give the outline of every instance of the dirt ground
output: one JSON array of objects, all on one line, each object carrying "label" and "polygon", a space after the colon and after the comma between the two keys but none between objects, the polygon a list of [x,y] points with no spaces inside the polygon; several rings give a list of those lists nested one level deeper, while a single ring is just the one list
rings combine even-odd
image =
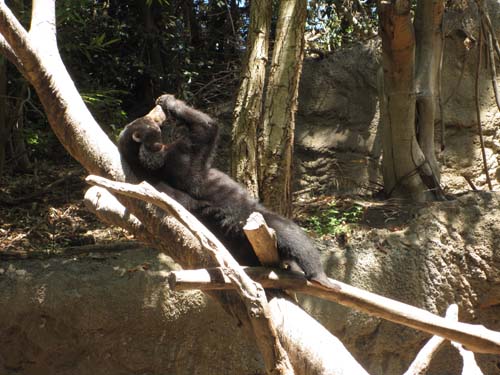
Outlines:
[{"label": "dirt ground", "polygon": [[132,239],[130,235],[124,230],[107,226],[98,221],[96,217],[85,209],[82,198],[86,188],[85,178],[86,174],[82,168],[75,163],[67,163],[63,165],[57,165],[52,163],[42,162],[37,167],[36,172],[19,174],[12,176],[4,176],[0,178],[0,258],[8,258],[49,257],[53,255],[69,252],[101,245],[105,247],[117,242]]}]

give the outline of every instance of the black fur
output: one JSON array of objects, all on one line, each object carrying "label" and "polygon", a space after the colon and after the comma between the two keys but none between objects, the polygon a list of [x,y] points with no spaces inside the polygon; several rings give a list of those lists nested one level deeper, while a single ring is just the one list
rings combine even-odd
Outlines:
[{"label": "black fur", "polygon": [[186,105],[183,101],[175,99],[172,95],[163,95],[157,101],[167,116],[167,122],[175,121],[188,128],[186,135],[169,144],[162,144],[160,126],[146,117],[137,119],[126,126],[119,138],[119,151],[138,177],[154,184],[160,182],[168,184],[171,188],[167,192],[189,210],[223,242],[240,264],[252,266],[260,264],[243,231],[247,219],[252,212],[260,212],[264,217],[268,225],[276,231],[278,250],[281,262],[293,269],[303,271],[307,278],[331,287],[336,287],[328,279],[323,270],[319,255],[312,242],[299,226],[292,221],[268,210],[251,197],[243,187],[224,173],[211,167],[212,160],[218,137],[218,127],[214,120],[209,116]]}]

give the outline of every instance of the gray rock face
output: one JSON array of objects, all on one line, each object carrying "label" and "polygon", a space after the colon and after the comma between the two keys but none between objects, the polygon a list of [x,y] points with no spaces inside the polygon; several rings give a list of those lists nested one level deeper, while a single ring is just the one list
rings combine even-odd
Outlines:
[{"label": "gray rock face", "polygon": [[377,180],[381,150],[381,145],[377,129],[378,123],[377,74],[378,66],[376,49],[374,45],[359,45],[339,51],[322,60],[308,60],[304,65],[300,88],[299,109],[297,116],[296,141],[296,155],[300,161],[296,164],[298,189],[306,187],[339,192],[360,191],[370,178],[369,173]]},{"label": "gray rock face", "polygon": [[186,374],[263,374],[260,355],[252,341],[239,330],[235,321],[217,305],[199,292],[173,293],[161,280],[157,271],[170,269],[172,263],[168,257],[151,250],[130,250],[120,254],[44,260],[0,262],[0,374],[53,375]]},{"label": "gray rock face", "polygon": [[[500,283],[500,194],[470,193],[453,201],[429,204],[418,208],[400,205],[394,202],[368,209],[382,211],[389,220],[400,211],[407,211],[411,213],[409,221],[390,229],[358,228],[350,234],[347,245],[340,247],[328,243],[324,248],[324,261],[331,275],[347,283],[424,309],[443,316],[448,306],[453,303],[459,304],[459,320],[482,325],[500,332],[500,294],[498,290]],[[353,354],[372,375],[402,374],[429,336],[408,328],[362,314],[335,304],[330,304],[307,297],[303,300],[304,306],[337,335]],[[448,342],[434,361],[428,375],[461,375],[461,358]],[[475,355],[483,371],[487,375],[500,374],[500,357],[496,355]]]}]

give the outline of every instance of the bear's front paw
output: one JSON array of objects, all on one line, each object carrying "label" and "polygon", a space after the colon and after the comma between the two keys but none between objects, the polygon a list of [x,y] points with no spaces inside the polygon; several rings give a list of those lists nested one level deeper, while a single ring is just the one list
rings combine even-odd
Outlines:
[{"label": "bear's front paw", "polygon": [[164,110],[172,110],[174,107],[176,102],[176,98],[171,94],[163,94],[165,95],[161,95],[156,101],[156,104],[161,106]]}]

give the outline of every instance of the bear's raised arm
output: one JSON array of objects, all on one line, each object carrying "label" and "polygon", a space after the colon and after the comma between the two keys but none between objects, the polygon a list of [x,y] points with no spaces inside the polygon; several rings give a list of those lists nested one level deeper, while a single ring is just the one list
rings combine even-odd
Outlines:
[{"label": "bear's raised arm", "polygon": [[191,160],[191,167],[198,169],[195,173],[202,173],[207,171],[211,167],[211,163],[217,144],[219,130],[216,121],[209,116],[209,115],[187,105],[184,101],[177,99],[172,94],[164,94],[157,99],[156,104],[161,106],[166,115],[171,118],[178,120],[183,125],[187,126],[189,130],[184,140],[182,141],[185,146],[189,148],[189,157]]},{"label": "bear's raised arm", "polygon": [[170,114],[177,119],[184,121],[185,124],[190,125],[200,124],[201,125],[215,125],[215,121],[208,115],[200,111],[188,106],[186,103],[181,100],[177,99],[171,94],[165,94],[156,99],[156,104],[161,106],[165,113]]}]

